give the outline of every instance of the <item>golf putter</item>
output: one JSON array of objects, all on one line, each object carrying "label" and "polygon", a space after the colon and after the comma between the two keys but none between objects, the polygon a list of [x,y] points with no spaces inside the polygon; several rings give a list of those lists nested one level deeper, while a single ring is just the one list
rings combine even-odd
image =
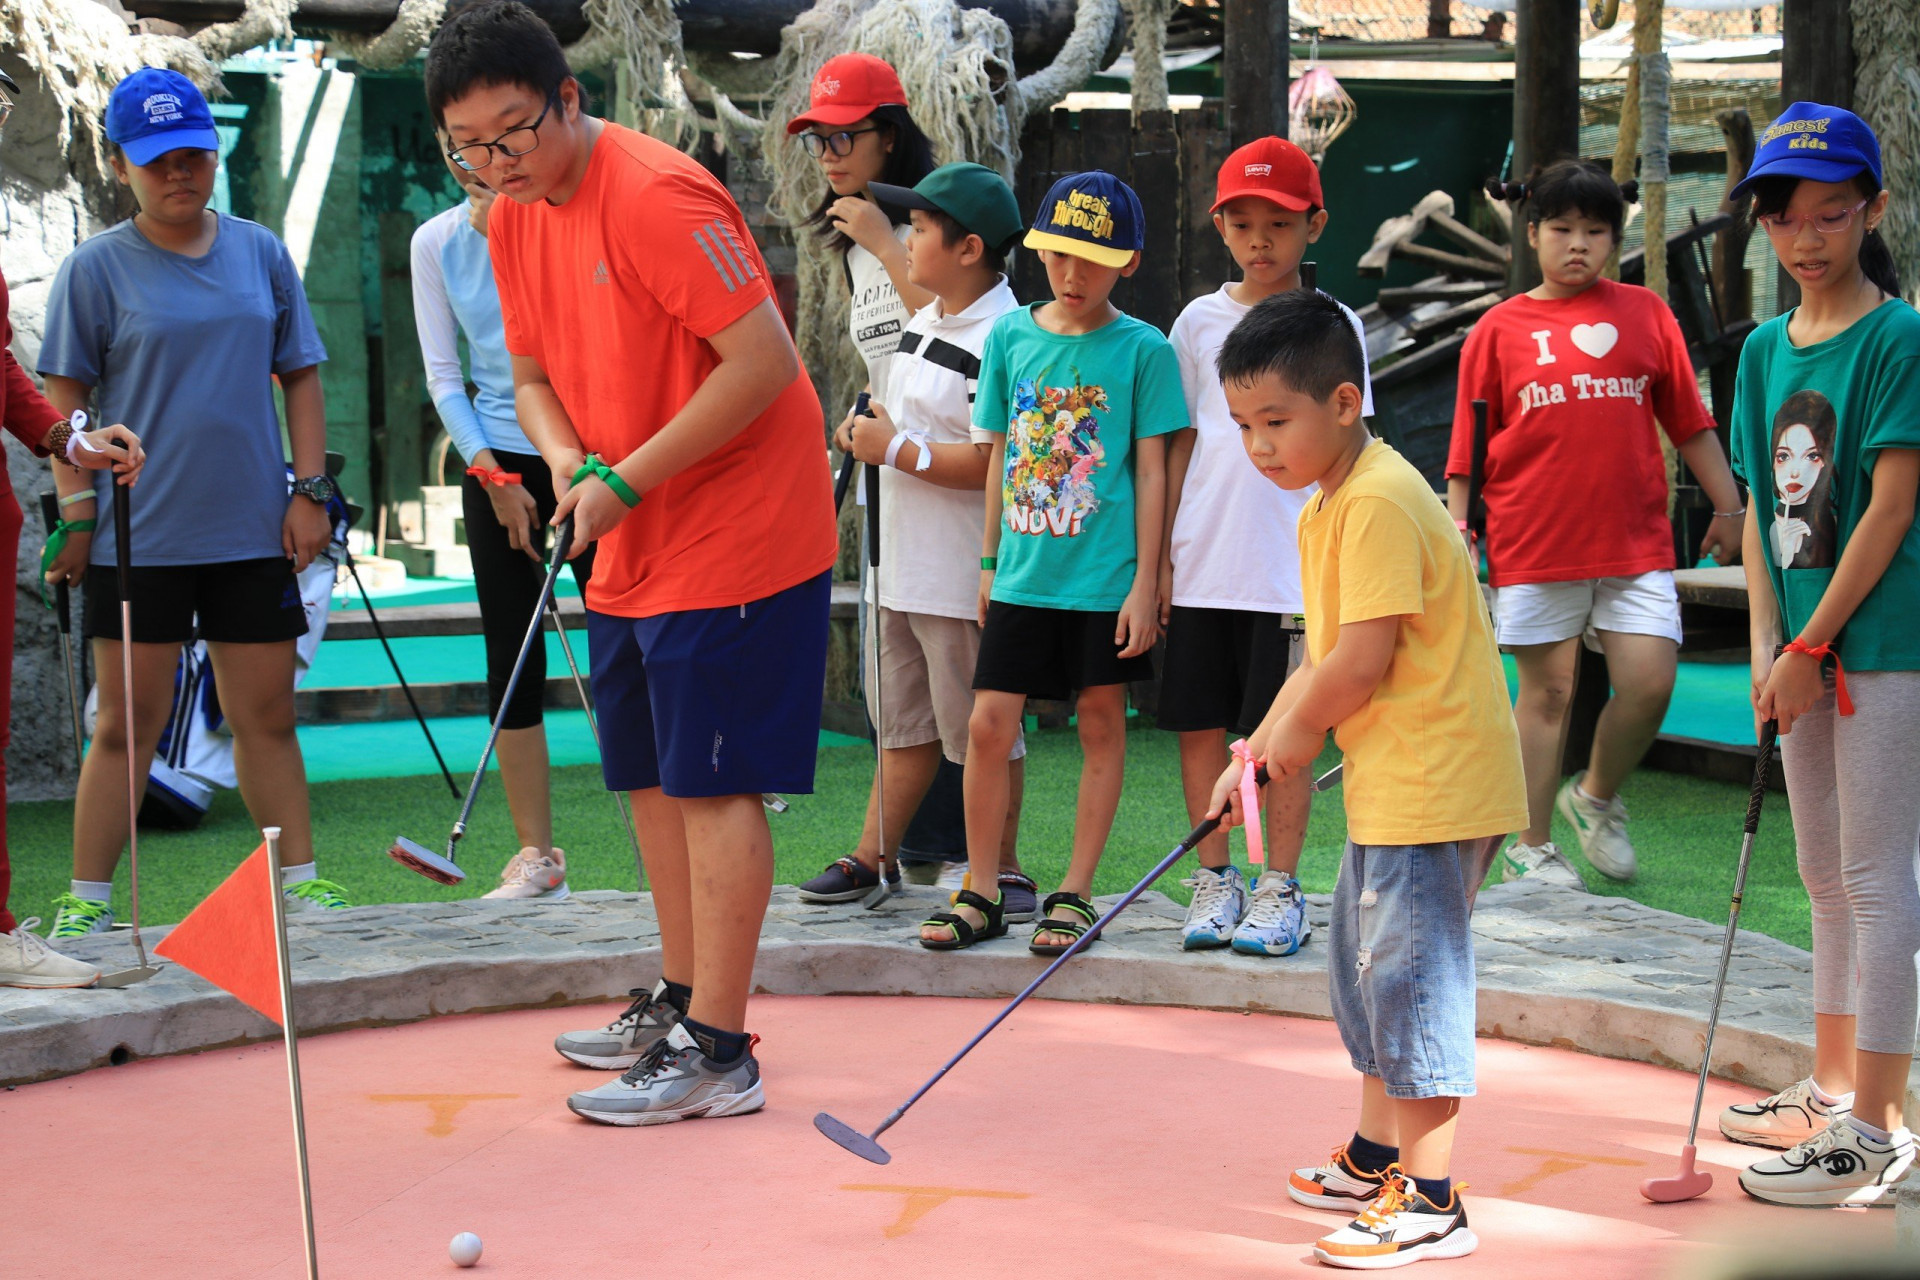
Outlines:
[{"label": "golf putter", "polygon": [[1712,1055],[1712,1050],[1751,857],[1776,741],[1777,723],[1771,719],[1762,726],[1730,908],[1708,1020],[1687,1140],[1681,1151],[1679,1172],[1669,1177],[1645,1179],[1640,1185],[1641,1195],[1656,1203],[1672,1203],[1696,1198],[1712,1188],[1712,1173],[1696,1168],[1696,1137]]},{"label": "golf putter", "polygon": [[1491,558],[1486,539],[1486,515],[1483,497],[1485,467],[1488,444],[1488,401],[1477,398],[1470,402],[1473,417],[1465,526],[1472,539],[1472,554],[1476,562],[1473,566],[1476,576],[1479,568],[1477,561],[1479,555],[1485,555],[1491,574]]},{"label": "golf putter", "polygon": [[[83,755],[83,739],[80,698],[71,635],[70,587],[63,581],[54,588],[56,614],[68,695],[76,771],[81,766]],[[60,520],[58,499],[54,493],[41,494],[43,522],[49,535]]]},{"label": "golf putter", "polygon": [[122,674],[127,750],[131,935],[136,957],[136,967],[100,975],[95,986],[103,988],[122,988],[149,979],[159,972],[159,967],[149,962],[144,948],[140,926],[138,846],[138,816],[140,796],[140,769],[131,745],[134,738],[135,710],[133,683],[130,540],[130,489],[114,480],[113,499],[116,546],[116,570],[120,601]]},{"label": "golf putter", "polygon": [[[865,468],[867,550],[874,601],[867,617],[874,662],[873,714],[876,758],[875,788],[877,797],[879,858],[877,884],[861,900],[862,908],[872,910],[885,902],[893,893],[888,880],[887,821],[884,781],[884,750],[881,739],[884,716],[884,684],[880,648],[880,470],[869,463]],[[870,399],[869,392],[861,391],[853,411],[855,417],[866,416]]]},{"label": "golf putter", "polygon": [[427,878],[448,886],[463,882],[467,875],[457,864],[454,851],[465,831],[499,733],[531,650],[540,637],[550,599],[572,543],[573,523],[571,515],[560,524],[555,537],[550,566],[509,679],[458,817],[451,830],[444,856],[404,837],[398,837],[387,853],[393,860]]},{"label": "golf putter", "polygon": [[[598,754],[601,750],[596,719],[587,684],[583,679],[557,606],[557,600],[550,595],[547,600],[547,610],[550,615],[585,714]],[[616,801],[635,856],[638,889],[645,892],[647,885],[647,879],[628,800],[620,792],[609,792]]]},{"label": "golf putter", "polygon": [[405,697],[429,745],[451,793],[458,799],[460,793],[427,722],[402,671],[372,604],[371,598],[357,572],[357,566],[351,551],[343,546],[342,550],[349,572],[361,594],[370,623],[384,650]]},{"label": "golf putter", "polygon": [[[901,1105],[888,1115],[871,1133],[863,1133],[827,1113],[817,1113],[813,1124],[823,1135],[846,1150],[873,1163],[885,1165],[892,1157],[877,1141],[878,1137],[894,1124],[968,1054],[1071,958],[1081,952],[1125,909],[1167,871],[1219,827],[1221,818],[1207,818],[1200,823],[1090,928],[1017,995],[994,1018]],[[1269,781],[1264,766],[1256,771],[1257,784],[1264,785]]]},{"label": "golf putter", "polygon": [[1340,785],[1343,777],[1344,765],[1343,761],[1322,774],[1313,781],[1311,790],[1315,793],[1322,793]]}]

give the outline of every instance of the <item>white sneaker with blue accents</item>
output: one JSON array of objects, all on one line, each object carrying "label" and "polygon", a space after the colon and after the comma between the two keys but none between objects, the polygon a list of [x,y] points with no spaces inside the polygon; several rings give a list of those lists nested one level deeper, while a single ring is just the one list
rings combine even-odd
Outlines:
[{"label": "white sneaker with blue accents", "polygon": [[1282,957],[1294,954],[1311,936],[1312,928],[1305,915],[1303,892],[1296,878],[1290,874],[1268,869],[1258,878],[1244,916],[1233,933],[1231,943],[1233,950],[1242,954]]},{"label": "white sneaker with blue accents", "polygon": [[1193,876],[1181,882],[1194,891],[1183,927],[1182,943],[1185,950],[1213,949],[1227,946],[1245,909],[1246,887],[1240,871],[1230,864],[1220,869],[1199,867]]}]

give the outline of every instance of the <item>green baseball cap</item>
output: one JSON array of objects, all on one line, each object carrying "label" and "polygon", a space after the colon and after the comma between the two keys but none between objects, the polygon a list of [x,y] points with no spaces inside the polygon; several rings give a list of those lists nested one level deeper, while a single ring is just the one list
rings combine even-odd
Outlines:
[{"label": "green baseball cap", "polygon": [[996,171],[976,163],[953,163],[936,168],[912,188],[873,183],[869,189],[878,202],[898,208],[938,211],[954,219],[967,233],[977,234],[990,249],[1003,250],[1024,230],[1025,225],[1013,189]]}]

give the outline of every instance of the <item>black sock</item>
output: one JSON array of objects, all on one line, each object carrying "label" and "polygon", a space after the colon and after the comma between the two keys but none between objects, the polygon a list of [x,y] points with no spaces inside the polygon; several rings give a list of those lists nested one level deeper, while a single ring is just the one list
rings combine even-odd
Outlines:
[{"label": "black sock", "polygon": [[1371,1173],[1382,1173],[1399,1158],[1398,1148],[1373,1142],[1356,1133],[1348,1144],[1347,1152],[1349,1161],[1359,1170]]},{"label": "black sock", "polygon": [[688,1010],[692,993],[692,987],[662,978],[665,989],[663,995],[664,1001],[674,1007],[684,1017]]},{"label": "black sock", "polygon": [[1450,1176],[1437,1179],[1414,1178],[1414,1183],[1419,1193],[1437,1208],[1446,1208],[1452,1203],[1452,1182]]},{"label": "black sock", "polygon": [[687,1017],[682,1024],[711,1062],[718,1066],[731,1065],[747,1052],[750,1045],[750,1034],[743,1032],[727,1032],[696,1021]]}]

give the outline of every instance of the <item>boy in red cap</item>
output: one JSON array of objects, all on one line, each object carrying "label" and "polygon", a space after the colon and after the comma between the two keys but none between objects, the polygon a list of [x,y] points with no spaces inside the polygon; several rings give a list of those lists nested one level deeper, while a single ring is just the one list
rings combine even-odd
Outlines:
[{"label": "boy in red cap", "polygon": [[[1251,734],[1299,659],[1302,600],[1296,527],[1299,514],[1316,490],[1287,491],[1269,483],[1248,462],[1215,365],[1224,339],[1258,301],[1301,286],[1300,263],[1327,223],[1319,174],[1310,157],[1289,140],[1268,136],[1236,150],[1219,170],[1212,218],[1242,275],[1187,305],[1171,330],[1192,426],[1173,435],[1167,458],[1167,550],[1160,569],[1159,610],[1167,641],[1157,725],[1179,733],[1182,784],[1190,821],[1198,821],[1228,757],[1225,733]],[[1304,772],[1273,780],[1267,806],[1269,864],[1251,888],[1231,860],[1224,832],[1202,842],[1182,941],[1187,950],[1224,947],[1250,955],[1290,955],[1312,935],[1296,875],[1308,814],[1311,781]],[[1360,338],[1364,368],[1364,328],[1356,315],[1342,307]],[[1373,412],[1365,378],[1363,415]]]}]

